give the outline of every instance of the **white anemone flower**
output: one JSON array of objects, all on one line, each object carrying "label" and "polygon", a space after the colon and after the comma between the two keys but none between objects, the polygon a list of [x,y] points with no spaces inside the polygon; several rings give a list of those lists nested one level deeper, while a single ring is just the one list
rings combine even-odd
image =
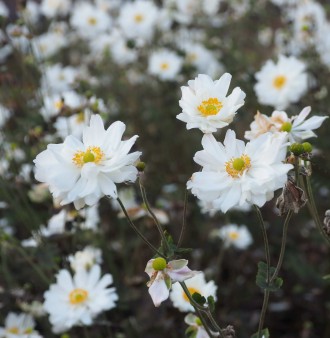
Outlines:
[{"label": "white anemone flower", "polygon": [[224,226],[219,229],[215,230],[212,232],[212,236],[216,236],[221,238],[223,240],[225,247],[228,247],[233,246],[238,249],[242,250],[247,248],[248,246],[252,244],[253,240],[251,234],[248,229],[245,225],[238,226],[237,224],[229,224],[225,226]]},{"label": "white anemone flower", "polygon": [[86,126],[83,131],[82,141],[71,135],[65,138],[64,143],[58,144],[49,144],[46,150],[40,153],[34,161],[36,166],[35,175],[37,180],[48,184],[53,197],[61,201],[61,205],[69,204],[73,202],[77,210],[86,204],[91,206],[97,203],[100,198],[106,195],[112,198],[117,198],[117,192],[116,183],[129,182],[135,182],[138,172],[134,164],[142,153],[136,152],[128,154],[135,142],[138,136],[134,136],[125,141],[121,140],[126,127],[125,124],[119,121],[115,122],[105,131],[103,121],[99,115],[95,115],[91,117],[90,126]]},{"label": "white anemone flower", "polygon": [[149,73],[158,77],[162,80],[175,80],[182,67],[183,59],[175,53],[167,49],[163,49],[158,51],[154,52],[150,55],[149,62],[148,71]]},{"label": "white anemone flower", "polygon": [[329,116],[314,116],[306,120],[311,111],[311,107],[305,107],[297,116],[289,117],[285,111],[274,111],[270,117],[267,116],[258,112],[254,118],[256,120],[250,124],[251,130],[245,132],[245,138],[249,140],[254,139],[260,135],[269,132],[273,133],[282,132],[286,132],[290,143],[299,142],[306,139],[318,136],[313,131],[321,126],[322,124]]},{"label": "white anemone flower", "polygon": [[34,330],[35,326],[35,322],[33,318],[30,314],[23,314],[25,313],[18,314],[11,312],[6,316],[5,322],[5,326],[0,328],[0,337],[5,338],[41,338],[38,332]]},{"label": "white anemone flower", "polygon": [[157,257],[159,258],[149,260],[146,266],[145,271],[149,276],[151,280],[146,284],[149,288],[149,293],[152,299],[155,306],[158,307],[164,301],[169,297],[169,291],[172,287],[172,283],[185,281],[187,279],[191,278],[200,273],[200,272],[191,270],[187,267],[188,261],[184,259],[174,260],[167,263],[165,259],[161,257]]},{"label": "white anemone flower", "polygon": [[272,106],[278,109],[285,109],[290,103],[297,102],[307,90],[308,85],[307,80],[307,74],[305,71],[305,64],[299,60],[292,56],[288,57],[280,55],[277,65],[272,60],[268,60],[259,72],[255,75],[257,82],[254,88],[257,96],[260,103]]},{"label": "white anemone flower", "polygon": [[287,179],[287,172],[294,167],[290,164],[285,164],[281,162],[285,159],[287,143],[285,141],[287,137],[286,133],[264,134],[245,145],[243,141],[237,139],[234,131],[228,130],[223,144],[217,142],[213,135],[209,134],[204,135],[202,142],[204,150],[197,152],[194,157],[194,161],[203,167],[201,172],[194,173],[187,185],[188,189],[201,200],[208,201],[212,201],[216,209],[220,209],[224,213],[236,206],[241,206],[246,203],[255,204],[260,207],[274,196],[274,191],[283,187]]},{"label": "white anemone flower", "polygon": [[221,76],[219,80],[213,81],[208,75],[200,74],[193,80],[188,81],[188,86],[181,86],[182,96],[179,104],[183,112],[176,116],[180,120],[187,123],[187,129],[198,128],[205,133],[209,133],[216,132],[218,128],[222,128],[227,126],[232,122],[236,112],[244,103],[244,99],[246,95],[239,87],[236,87],[230,95],[226,97],[232,76],[228,73],[226,73]]},{"label": "white anemone flower", "polygon": [[88,246],[83,249],[84,250],[78,251],[73,255],[68,255],[68,260],[70,263],[71,268],[75,271],[77,271],[81,269],[86,270],[90,270],[93,265],[102,263],[102,253],[100,249],[92,247],[93,246]]},{"label": "white anemone flower", "polygon": [[68,330],[72,327],[78,325],[91,325],[95,317],[101,312],[112,309],[116,306],[115,302],[119,299],[114,287],[108,288],[113,282],[113,277],[109,274],[105,274],[101,279],[101,269],[99,265],[94,265],[90,271],[82,269],[78,270],[74,276],[72,277],[68,270],[63,269],[58,273],[56,283],[51,285],[44,295],[45,300],[44,307],[47,312],[50,316],[49,319],[53,327],[53,333],[60,333]]},{"label": "white anemone flower", "polygon": [[[216,295],[217,287],[213,281],[206,282],[204,273],[201,273],[189,279],[185,283],[191,295],[195,293],[199,293],[199,294],[207,299],[211,295],[215,300],[217,299]],[[174,284],[172,290],[170,294],[170,298],[173,302],[173,306],[177,308],[182,312],[194,312],[195,310],[191,304],[189,299],[183,290],[180,285]]]},{"label": "white anemone flower", "polygon": [[[201,338],[209,338],[209,336],[204,327],[202,324],[201,319],[193,314],[191,313],[190,313],[186,315],[184,319],[185,323],[189,325],[189,332],[191,332],[194,334],[190,337]],[[215,335],[216,337],[216,332]]]}]

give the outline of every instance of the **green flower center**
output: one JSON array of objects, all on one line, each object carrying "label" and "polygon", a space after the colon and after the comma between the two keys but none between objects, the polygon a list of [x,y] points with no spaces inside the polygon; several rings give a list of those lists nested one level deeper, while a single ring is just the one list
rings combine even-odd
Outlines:
[{"label": "green flower center", "polygon": [[160,257],[159,257],[155,259],[152,264],[153,269],[157,271],[161,271],[165,269],[167,264],[166,260],[164,258]]}]

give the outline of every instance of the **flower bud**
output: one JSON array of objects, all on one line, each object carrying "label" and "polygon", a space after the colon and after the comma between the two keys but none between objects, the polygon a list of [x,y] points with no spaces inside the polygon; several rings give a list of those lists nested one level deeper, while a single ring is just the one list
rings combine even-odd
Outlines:
[{"label": "flower bud", "polygon": [[305,152],[304,147],[302,144],[297,143],[293,143],[290,147],[289,151],[290,150],[295,156],[298,156],[304,153]]},{"label": "flower bud", "polygon": [[140,161],[136,163],[136,167],[139,172],[143,172],[146,166],[145,162]]},{"label": "flower bud", "polygon": [[166,260],[164,258],[160,257],[156,258],[152,263],[152,266],[154,270],[159,271],[161,271],[165,269],[167,264]]},{"label": "flower bud", "polygon": [[303,143],[302,144],[303,148],[304,146],[304,152],[308,153],[312,152],[313,147],[312,146],[309,142],[305,142]]}]

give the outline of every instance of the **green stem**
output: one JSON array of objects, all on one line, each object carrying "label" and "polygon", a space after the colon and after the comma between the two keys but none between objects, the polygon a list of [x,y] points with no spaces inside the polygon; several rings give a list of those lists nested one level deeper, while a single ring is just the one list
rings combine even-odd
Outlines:
[{"label": "green stem", "polygon": [[186,225],[186,218],[187,210],[188,192],[186,188],[185,192],[184,199],[183,218],[182,225],[180,234],[178,242],[177,247],[181,247],[180,246],[182,242],[185,231]]},{"label": "green stem", "polygon": [[[195,309],[198,314],[205,313],[214,327],[214,329],[218,332],[220,337],[224,338],[221,328],[218,325],[214,319],[209,308],[207,307],[201,306],[200,304],[196,303],[189,291],[189,290],[186,285],[185,282],[179,282],[184,291],[188,298],[191,304]],[[203,318],[201,318],[204,327],[208,333],[211,338],[214,336],[211,332],[207,331],[207,327],[208,329],[209,327],[205,321],[205,319],[203,323]]]},{"label": "green stem", "polygon": [[151,208],[147,198],[145,189],[142,184],[141,181],[141,179],[139,179],[139,184],[143,201],[149,213],[153,219],[160,234],[162,241],[163,242],[165,246],[165,250],[166,254],[169,253],[169,246],[165,235],[161,225],[160,224],[157,218]]},{"label": "green stem", "polygon": [[159,252],[157,248],[152,245],[148,240],[139,230],[134,224],[130,218],[125,207],[119,197],[118,196],[117,200],[121,207],[121,208],[125,215],[127,220],[131,227],[135,232],[149,247],[152,250],[159,256],[165,258],[167,257],[160,252]]},{"label": "green stem", "polygon": [[305,178],[307,190],[308,201],[307,201],[311,215],[320,232],[329,245],[330,245],[330,239],[325,232],[319,216],[315,202],[311,184],[309,176],[306,176]]},{"label": "green stem", "polygon": [[[268,284],[269,284],[270,278],[270,255],[268,239],[266,230],[262,215],[260,209],[255,205],[254,205],[259,221],[261,229],[263,236],[265,250],[267,269],[267,274],[266,279]],[[261,332],[263,328],[266,313],[268,305],[269,297],[269,292],[268,290],[264,290],[264,296],[262,308],[260,317],[259,321],[258,332],[258,338],[261,338]]]},{"label": "green stem", "polygon": [[258,331],[258,338],[261,338],[261,332],[263,328],[265,317],[268,305],[270,291],[268,290],[264,290],[264,296],[262,308],[259,322]]},{"label": "green stem", "polygon": [[255,210],[256,210],[260,226],[263,236],[265,252],[267,268],[267,282],[269,282],[270,274],[270,255],[268,239],[266,229],[262,215],[260,210],[258,206],[254,205]]},{"label": "green stem", "polygon": [[289,210],[286,217],[283,228],[283,232],[282,239],[281,248],[278,262],[273,275],[270,280],[270,284],[272,284],[272,283],[278,275],[279,272],[282,265],[285,252],[286,243],[287,237],[287,232],[289,223],[292,216],[293,212],[292,210]]}]

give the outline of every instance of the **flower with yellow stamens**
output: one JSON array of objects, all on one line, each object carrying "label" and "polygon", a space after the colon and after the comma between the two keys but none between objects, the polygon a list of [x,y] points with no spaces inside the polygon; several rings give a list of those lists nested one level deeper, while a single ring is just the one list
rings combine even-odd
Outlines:
[{"label": "flower with yellow stamens", "polygon": [[273,134],[267,133],[260,136],[245,145],[243,141],[237,140],[234,131],[228,129],[223,144],[217,142],[211,134],[205,134],[202,140],[203,150],[196,153],[194,159],[196,163],[202,166],[202,171],[194,173],[187,184],[188,189],[202,201],[206,203],[211,202],[213,208],[225,212],[234,207],[243,206],[247,204],[255,204],[261,207],[269,200],[273,197],[275,190],[283,187],[286,182],[287,177],[287,173],[292,167],[292,165],[283,163],[286,153],[287,137],[286,133]]},{"label": "flower with yellow stamens", "polygon": [[232,121],[238,109],[244,104],[245,94],[239,87],[236,87],[231,94],[227,96],[227,94],[231,80],[231,76],[229,73],[225,73],[219,80],[214,81],[207,75],[200,74],[195,79],[188,82],[188,87],[185,86],[181,87],[182,93],[182,97],[179,103],[183,112],[176,116],[180,120],[187,123],[187,129],[198,128],[205,133],[211,133],[217,131],[217,129],[228,126]]}]

